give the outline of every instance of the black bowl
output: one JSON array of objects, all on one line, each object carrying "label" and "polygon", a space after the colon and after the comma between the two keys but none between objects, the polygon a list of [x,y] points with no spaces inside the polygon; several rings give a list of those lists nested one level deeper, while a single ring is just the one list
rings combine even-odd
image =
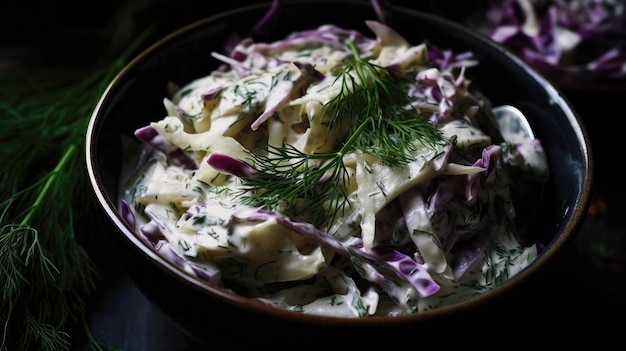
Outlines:
[{"label": "black bowl", "polygon": [[[387,339],[406,332],[448,335],[451,322],[457,326],[455,335],[487,328],[496,331],[502,324],[478,327],[474,322],[486,317],[511,322],[527,311],[520,307],[538,287],[550,265],[568,246],[584,219],[592,193],[593,163],[588,136],[577,114],[556,87],[513,54],[482,36],[450,20],[402,7],[393,7],[388,14],[389,24],[414,44],[426,40],[457,51],[471,50],[481,62],[472,74],[472,82],[496,105],[513,104],[524,112],[547,153],[551,174],[544,199],[536,204],[540,214],[530,226],[547,247],[532,264],[503,285],[465,302],[408,316],[356,319],[311,316],[264,306],[196,279],[161,256],[144,242],[125,221],[118,209],[124,155],[123,138],[133,139],[134,130],[162,117],[162,98],[168,95],[168,81],[182,85],[210,73],[219,63],[210,56],[213,51],[221,52],[230,35],[235,32],[243,36],[269,10],[270,2],[221,13],[184,27],[159,41],[140,54],[118,74],[100,100],[91,118],[86,139],[86,159],[89,178],[99,207],[103,210],[105,235],[133,280],[145,295],[195,338],[210,342],[222,334],[236,344],[278,338],[298,341],[330,337],[339,332],[334,328],[373,328]],[[279,20],[263,40],[279,39],[294,31],[314,28],[327,22],[369,33],[364,20],[376,19],[376,14],[368,2],[362,1],[319,1],[284,2]],[[360,340],[366,344],[369,339],[359,335],[363,330],[349,330],[351,336],[343,341],[351,345]],[[451,344],[451,339],[437,341]]]}]

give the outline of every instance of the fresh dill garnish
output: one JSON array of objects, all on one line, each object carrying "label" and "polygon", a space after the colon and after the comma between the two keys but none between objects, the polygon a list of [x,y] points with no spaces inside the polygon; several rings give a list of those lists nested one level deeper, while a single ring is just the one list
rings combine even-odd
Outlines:
[{"label": "fresh dill garnish", "polygon": [[346,42],[353,55],[336,77],[335,84],[340,84],[340,91],[323,108],[323,120],[330,130],[341,128],[346,129],[346,140],[340,144],[339,150],[331,153],[307,154],[288,144],[278,147],[267,146],[264,153],[252,153],[254,175],[243,179],[244,188],[248,193],[241,200],[248,205],[281,210],[310,220],[316,225],[330,225],[336,217],[342,215],[348,202],[347,184],[349,175],[342,158],[349,153],[367,154],[378,159],[384,164],[391,167],[404,167],[413,160],[418,147],[416,141],[427,147],[434,147],[443,141],[442,133],[410,106],[408,94],[390,69],[376,64],[361,56],[353,43]]},{"label": "fresh dill garnish", "polygon": [[0,176],[0,284],[3,288],[0,300],[0,350],[69,350],[74,340],[81,340],[72,332],[81,332],[92,350],[110,350],[115,348],[91,334],[87,314],[87,302],[95,287],[95,280],[98,276],[95,265],[84,247],[85,232],[96,219],[85,205],[91,201],[87,187],[87,178],[84,169],[84,141],[89,119],[101,95],[115,76],[125,65],[129,57],[153,29],[149,29],[136,39],[118,59],[109,61],[77,83],[39,87],[25,91],[3,89],[0,104],[0,118],[4,124],[0,131],[0,161],[4,166]]}]

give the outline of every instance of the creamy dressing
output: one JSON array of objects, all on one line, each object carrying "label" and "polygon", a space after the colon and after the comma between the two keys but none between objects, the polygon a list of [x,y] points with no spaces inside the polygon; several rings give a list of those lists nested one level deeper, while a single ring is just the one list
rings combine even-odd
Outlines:
[{"label": "creamy dressing", "polygon": [[[515,216],[509,193],[508,175],[498,164],[500,150],[506,148],[512,164],[529,173],[547,174],[547,163],[539,142],[528,138],[493,146],[491,137],[468,121],[476,106],[469,106],[466,112],[452,103],[469,95],[468,84],[451,84],[459,73],[432,66],[425,43],[413,46],[385,25],[369,22],[370,27],[382,40],[362,38],[357,33],[326,25],[316,30],[339,42],[324,41],[314,35],[297,37],[287,45],[244,42],[236,49],[248,55],[241,63],[216,53],[215,57],[232,63],[234,68],[197,79],[163,101],[167,115],[149,126],[197,164],[195,170],[176,165],[164,154],[156,151],[129,183],[124,183],[123,199],[135,210],[136,229],[158,248],[154,236],[162,236],[171,248],[194,269],[220,273],[213,279],[238,293],[283,308],[308,313],[359,318],[374,315],[403,315],[431,309],[463,300],[494,287],[506,277],[512,277],[534,260],[538,253],[535,244],[524,248],[506,223]],[[295,222],[278,208],[267,214],[242,203],[242,178],[211,166],[209,156],[220,153],[254,166],[250,154],[260,146],[282,147],[286,143],[306,154],[334,152],[345,137],[346,127],[329,129],[323,107],[343,89],[336,78],[340,68],[344,66],[352,53],[339,39],[346,37],[359,38],[360,55],[383,67],[391,67],[421,77],[434,77],[442,90],[443,100],[438,102],[424,94],[415,105],[441,107],[416,111],[437,125],[445,142],[432,147],[416,142],[413,160],[403,167],[390,167],[371,155],[356,151],[342,156],[348,178],[346,211],[325,227],[302,226]],[[313,79],[293,62],[309,64],[324,77]],[[403,264],[396,265],[395,258],[416,267],[417,272],[403,272]],[[416,80],[406,91],[430,89]],[[384,247],[395,252],[393,260],[375,250]],[[414,280],[429,281],[431,289],[418,289]],[[353,84],[363,84],[356,75]],[[479,255],[474,259],[464,259],[474,253]],[[473,246],[461,245],[470,240]]]}]

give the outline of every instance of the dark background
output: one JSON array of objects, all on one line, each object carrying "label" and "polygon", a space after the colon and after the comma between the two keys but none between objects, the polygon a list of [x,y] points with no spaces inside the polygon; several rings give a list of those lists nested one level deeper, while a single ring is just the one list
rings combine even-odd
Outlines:
[{"label": "dark background", "polygon": [[[538,346],[547,341],[557,345],[573,345],[582,340],[593,341],[597,348],[623,340],[624,322],[626,283],[626,253],[624,186],[621,173],[624,146],[619,142],[624,139],[616,126],[626,118],[622,103],[626,90],[619,88],[588,87],[584,89],[566,89],[565,93],[581,117],[590,136],[596,167],[594,198],[583,226],[567,252],[535,290],[540,292],[526,300],[527,309],[519,316],[528,320],[528,327],[511,330],[507,337],[514,344],[523,339]],[[47,79],[71,81],[102,61],[115,57],[143,28],[156,23],[157,29],[151,41],[194,21],[218,12],[250,3],[242,0],[214,1],[173,0],[87,1],[70,0],[48,1],[10,1],[4,1],[0,15],[0,84],[13,86],[17,89]],[[102,238],[95,237],[89,248],[94,259],[100,268],[102,276],[90,305],[90,321],[95,335],[124,350],[195,350],[202,347],[177,327],[136,288]],[[490,334],[492,321],[476,321],[485,324],[485,333],[466,340],[471,350],[495,336]],[[415,1],[413,8],[430,11],[440,11],[442,4],[450,6],[451,1]],[[473,1],[460,1],[454,19],[460,20]],[[455,330],[464,326],[451,326],[451,338],[455,337]],[[84,349],[81,342],[75,349]],[[413,339],[417,350],[420,343]],[[400,0],[391,3],[405,5]]]}]

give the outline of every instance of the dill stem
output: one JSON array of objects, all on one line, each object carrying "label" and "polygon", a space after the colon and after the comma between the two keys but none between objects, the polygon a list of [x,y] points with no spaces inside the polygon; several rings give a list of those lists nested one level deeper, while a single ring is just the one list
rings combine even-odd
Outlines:
[{"label": "dill stem", "polygon": [[356,141],[360,136],[361,132],[367,127],[369,120],[369,118],[362,122],[359,126],[350,136],[339,151],[338,154],[342,155],[343,156],[350,148]]},{"label": "dill stem", "polygon": [[36,211],[44,200],[48,193],[52,188],[57,177],[59,172],[61,172],[64,167],[68,162],[72,156],[76,151],[76,146],[72,144],[68,148],[59,162],[51,173],[44,186],[33,204],[33,205],[23,220],[21,225],[28,225],[30,221],[35,214]]},{"label": "dill stem", "polygon": [[361,132],[367,128],[370,117],[366,117],[368,118],[360,124],[357,129],[353,132],[342,146],[340,150],[335,153],[329,154],[330,153],[318,154],[311,154],[307,156],[310,159],[314,159],[333,158],[338,157],[340,160],[347,153],[360,136]]}]

